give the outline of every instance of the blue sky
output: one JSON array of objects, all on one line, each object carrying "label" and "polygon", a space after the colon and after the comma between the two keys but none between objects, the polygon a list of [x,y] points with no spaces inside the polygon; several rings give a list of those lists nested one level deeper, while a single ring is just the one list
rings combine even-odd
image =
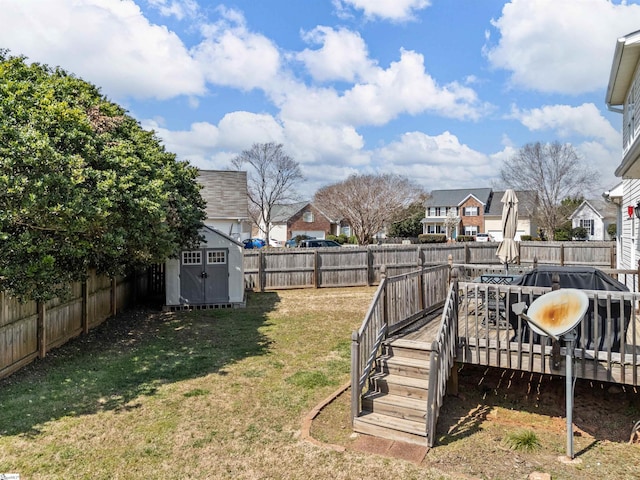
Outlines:
[{"label": "blue sky", "polygon": [[426,190],[474,187],[498,187],[498,171],[524,143],[556,140],[573,144],[587,167],[597,173],[598,187],[585,196],[597,196],[620,181],[613,173],[621,158],[621,115],[607,111],[604,101],[616,39],[640,28],[640,6],[637,1],[575,0],[234,0],[228,2],[185,0],[0,0],[0,46],[35,61],[63,68],[99,86],[106,96],[124,106],[145,128],[154,129],[171,152],[203,169],[227,169],[235,156],[255,143],[278,142],[299,162],[306,180],[300,187],[301,197],[310,198],[318,187],[343,180],[352,173],[397,173],[413,179]]}]

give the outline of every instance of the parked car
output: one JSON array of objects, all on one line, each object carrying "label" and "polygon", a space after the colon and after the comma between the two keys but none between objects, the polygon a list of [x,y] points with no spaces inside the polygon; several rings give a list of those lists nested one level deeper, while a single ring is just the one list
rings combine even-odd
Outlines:
[{"label": "parked car", "polygon": [[476,242],[493,242],[494,240],[494,238],[488,233],[478,233],[476,236]]},{"label": "parked car", "polygon": [[285,247],[290,248],[294,247],[298,247],[301,240],[314,239],[314,237],[312,237],[305,235],[298,235],[285,242]]},{"label": "parked car", "polygon": [[342,247],[339,243],[332,240],[320,239],[308,239],[300,241],[298,246],[302,248],[313,248],[334,247]]},{"label": "parked car", "polygon": [[270,238],[269,241],[269,245],[272,247],[282,247],[284,244],[284,242],[276,239]]},{"label": "parked car", "polygon": [[246,249],[257,249],[265,247],[266,243],[265,240],[257,238],[250,238],[243,241],[244,247]]}]

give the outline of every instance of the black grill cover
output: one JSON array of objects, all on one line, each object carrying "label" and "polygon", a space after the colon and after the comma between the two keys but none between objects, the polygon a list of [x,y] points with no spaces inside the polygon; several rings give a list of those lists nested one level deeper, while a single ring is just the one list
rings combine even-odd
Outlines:
[{"label": "black grill cover", "polygon": [[[629,291],[626,285],[612,278],[597,268],[576,266],[574,267],[542,266],[534,269],[513,282],[512,285],[548,287],[552,287],[552,278],[554,274],[558,274],[560,288],[571,288],[591,290],[618,291]],[[594,305],[594,300],[590,299],[589,307],[585,315],[588,332],[583,332],[579,325],[576,330],[578,337],[576,341],[576,346],[594,351],[596,347],[601,351],[607,351],[610,342],[612,351],[619,352],[622,332],[621,325],[624,320],[625,332],[629,323],[631,314],[631,301],[624,301],[624,309],[622,313],[620,302],[611,302],[611,337],[608,343],[606,339],[607,329],[607,308],[606,299],[598,300],[598,305]],[[523,321],[523,341],[529,341],[529,329],[527,324]],[[517,330],[517,317],[513,312],[509,312],[511,325]],[[521,299],[529,305],[536,299],[524,294]],[[540,336],[534,333],[533,338],[534,343],[540,343]],[[512,303],[518,301],[516,295],[509,299]],[[597,321],[597,332],[594,332],[594,325]]]}]

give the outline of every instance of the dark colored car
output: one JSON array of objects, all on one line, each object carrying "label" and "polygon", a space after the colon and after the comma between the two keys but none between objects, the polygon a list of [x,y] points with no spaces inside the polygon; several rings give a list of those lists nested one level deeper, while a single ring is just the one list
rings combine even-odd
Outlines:
[{"label": "dark colored car", "polygon": [[300,241],[310,239],[314,239],[314,237],[312,237],[305,235],[299,235],[295,237],[294,237],[289,240],[288,239],[285,243],[285,247],[290,248],[299,246]]},{"label": "dark colored car", "polygon": [[256,249],[263,248],[266,244],[265,240],[257,238],[250,238],[243,241],[244,247],[246,249]]},{"label": "dark colored car", "polygon": [[300,241],[298,246],[302,248],[314,248],[335,247],[342,247],[339,243],[332,240],[320,239],[309,239]]}]

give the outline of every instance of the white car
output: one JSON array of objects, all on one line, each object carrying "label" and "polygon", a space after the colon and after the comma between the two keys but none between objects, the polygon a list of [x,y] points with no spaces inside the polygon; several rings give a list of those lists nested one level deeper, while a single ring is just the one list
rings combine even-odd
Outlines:
[{"label": "white car", "polygon": [[476,236],[476,242],[493,242],[494,240],[492,236],[488,233],[478,233]]}]

